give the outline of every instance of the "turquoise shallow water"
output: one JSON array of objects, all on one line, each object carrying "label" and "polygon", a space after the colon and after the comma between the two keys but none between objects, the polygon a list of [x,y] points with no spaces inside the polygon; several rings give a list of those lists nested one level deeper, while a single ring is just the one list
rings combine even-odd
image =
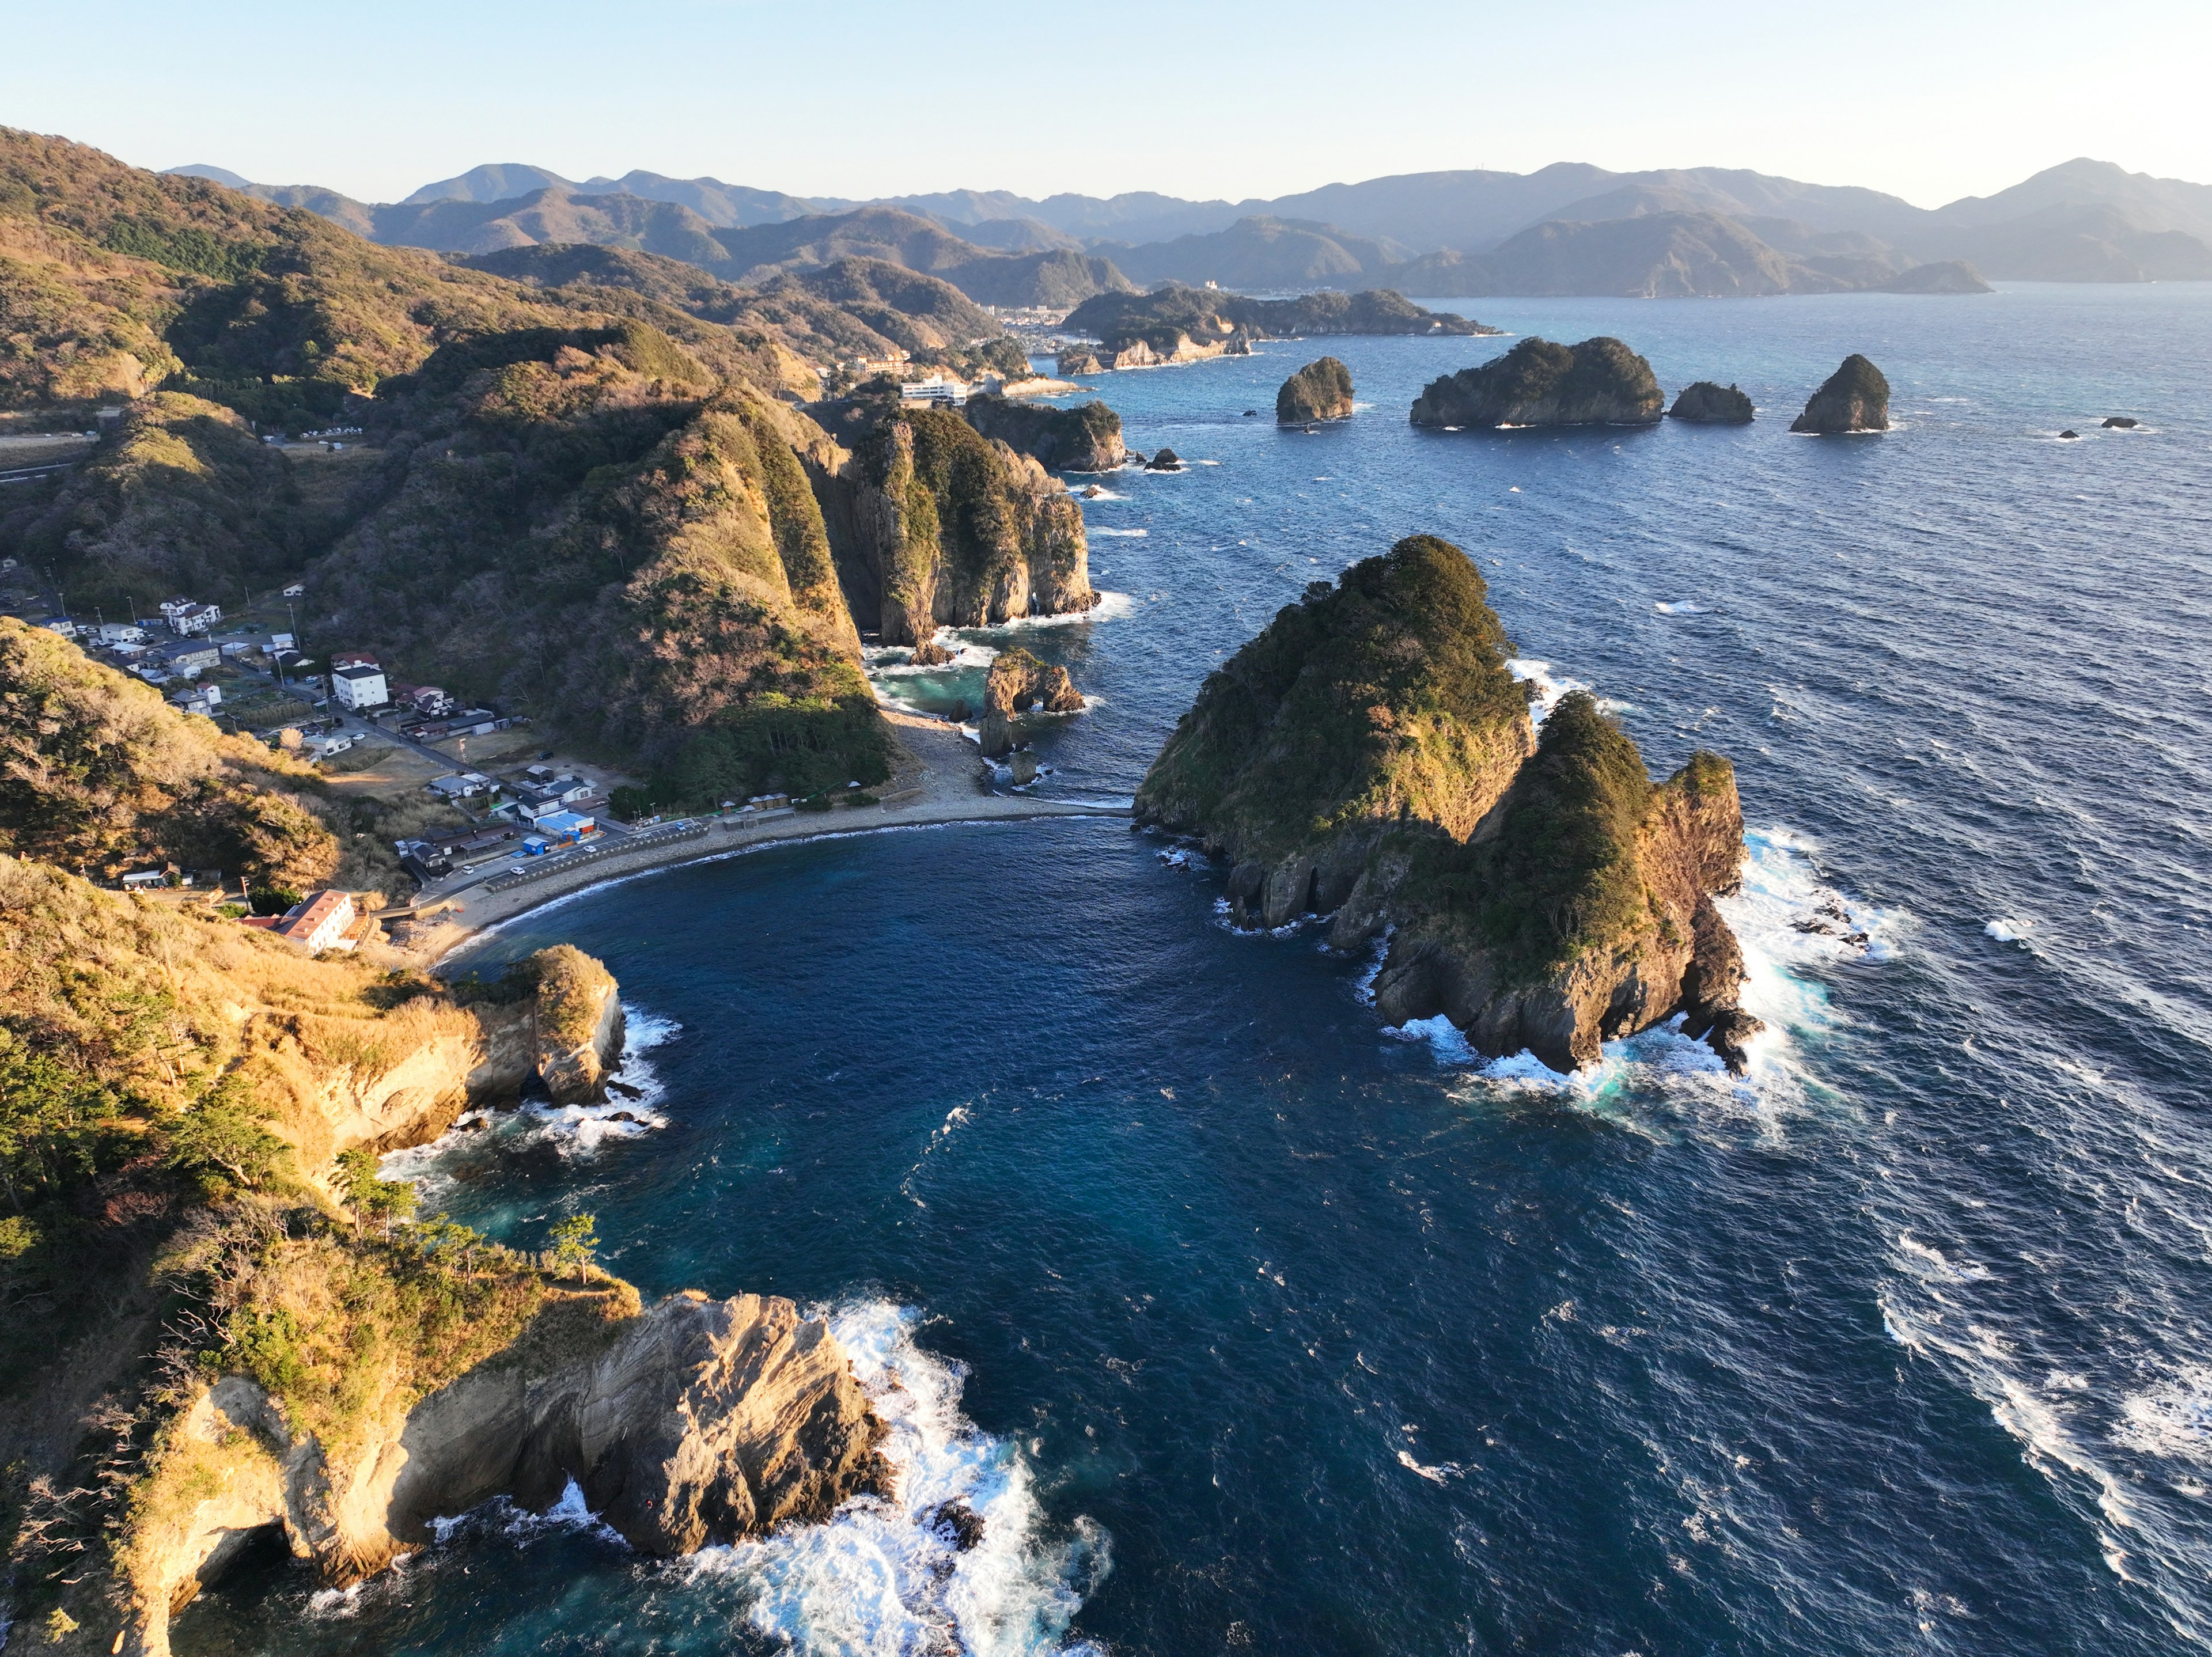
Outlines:
[{"label": "turquoise shallow water", "polygon": [[[1583,1083],[1475,1060],[1442,1031],[1382,1032],[1359,998],[1366,963],[1220,925],[1218,874],[1109,819],[902,832],[766,852],[630,882],[538,913],[481,947],[486,961],[567,937],[609,961],[637,1016],[641,1122],[514,1120],[488,1145],[410,1156],[434,1204],[520,1243],[585,1208],[644,1288],[774,1290],[829,1308],[898,1427],[904,1506],[666,1566],[634,1559],[580,1515],[475,1514],[406,1572],[338,1600],[274,1568],[210,1596],[179,1619],[181,1653],[817,1651],[2161,1652],[2212,1645],[2212,1372],[2206,905],[2212,288],[2027,288],[1971,301],[1857,296],[1745,303],[1481,302],[1486,320],[1570,340],[1613,331],[1650,355],[1664,384],[1739,380],[1762,407],[1750,429],[1447,435],[1410,431],[1401,412],[1424,379],[1508,342],[1346,340],[1098,382],[1138,444],[1206,462],[1177,476],[1117,476],[1087,512],[1107,619],[1018,632],[1097,700],[1042,739],[1064,797],[1125,798],[1202,674],[1310,580],[1420,529],[1468,547],[1523,655],[1612,699],[1656,769],[1706,742],[1737,759],[1753,833],[1751,877],[1730,911],[1755,956],[1757,1005],[1783,1033],[1744,1086],[1663,1033],[1626,1045]],[[1787,417],[1850,349],[1889,373],[1902,429],[1875,440],[1791,439]],[[1366,409],[1346,428],[1306,436],[1242,415],[1323,348],[1349,362]],[[987,1513],[986,1545],[955,1557],[913,1514],[956,1492]],[[1798,928],[1832,901],[1872,934],[1868,951]],[[888,680],[921,701],[961,687]]]}]

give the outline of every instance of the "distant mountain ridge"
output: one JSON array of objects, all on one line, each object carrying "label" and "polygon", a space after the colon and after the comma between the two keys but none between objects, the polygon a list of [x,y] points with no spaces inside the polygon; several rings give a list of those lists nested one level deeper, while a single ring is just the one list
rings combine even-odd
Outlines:
[{"label": "distant mountain ridge", "polygon": [[1896,286],[1919,292],[1972,291],[1979,282],[1937,271],[1964,265],[2002,280],[2093,281],[2212,280],[2212,186],[2129,173],[2111,163],[2077,157],[1999,192],[1928,209],[1870,188],[1810,184],[1741,169],[1701,167],[1625,173],[1562,162],[1525,174],[1472,169],[1396,175],[1264,200],[1197,202],[1144,191],[1105,197],[959,190],[850,203],[641,171],[578,181],[523,163],[491,164],[423,186],[402,203],[372,206],[314,186],[264,186],[205,164],[182,169],[283,205],[301,205],[380,242],[477,255],[516,246],[575,241],[635,249],[684,260],[727,281],[757,282],[845,258],[878,258],[940,276],[982,304],[1067,307],[1097,293],[1178,281],[1269,292],[1385,285],[1417,294],[1769,294]]}]

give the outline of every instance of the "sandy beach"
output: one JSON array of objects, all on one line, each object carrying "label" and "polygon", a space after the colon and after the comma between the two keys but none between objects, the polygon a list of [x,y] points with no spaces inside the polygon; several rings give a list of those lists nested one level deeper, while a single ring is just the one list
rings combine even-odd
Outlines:
[{"label": "sandy beach", "polygon": [[530,883],[491,891],[489,882],[463,887],[446,899],[428,892],[417,901],[424,913],[400,952],[425,964],[441,959],[483,932],[544,904],[599,884],[665,867],[720,856],[752,847],[922,825],[1075,816],[1127,817],[1130,807],[1115,802],[1084,804],[991,792],[986,766],[974,744],[947,724],[886,707],[883,712],[913,761],[882,787],[883,804],[837,809],[829,813],[786,812],[765,819],[738,816],[703,819],[705,833],[624,853],[610,842],[607,854],[570,868],[556,866]]}]

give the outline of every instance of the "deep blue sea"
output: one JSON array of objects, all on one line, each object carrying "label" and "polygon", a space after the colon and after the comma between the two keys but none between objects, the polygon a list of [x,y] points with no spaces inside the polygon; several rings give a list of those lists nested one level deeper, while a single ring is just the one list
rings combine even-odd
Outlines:
[{"label": "deep blue sea", "polygon": [[[1445,535],[1478,560],[1528,673],[1598,691],[1662,771],[1705,744],[1737,763],[1753,859],[1730,913],[1753,953],[1754,1005],[1777,1029],[1743,1083],[1663,1031],[1613,1048],[1595,1075],[1480,1061],[1441,1027],[1386,1032],[1361,997],[1372,962],[1328,956],[1314,932],[1238,936],[1216,913],[1221,873],[1109,818],[878,833],[765,852],[633,880],[535,913],[478,948],[483,963],[566,938],[606,960],[634,1012],[633,1122],[544,1111],[400,1160],[434,1206],[526,1247],[569,1211],[595,1213],[611,1266],[647,1290],[774,1291],[829,1310],[894,1428],[902,1502],[684,1562],[637,1559],[578,1511],[475,1514],[404,1571],[338,1597],[281,1568],[233,1582],[179,1619],[180,1653],[1390,1654],[2135,1654],[2212,1650],[2212,286],[2027,287],[1970,300],[1856,295],[1746,301],[1494,300],[1463,307],[1516,335],[1618,335],[1648,356],[1669,393],[1695,378],[1741,383],[1760,406],[1753,427],[1448,434],[1411,430],[1404,411],[1425,379],[1501,351],[1510,340],[1333,340],[1096,381],[1136,444],[1195,463],[1179,475],[1116,474],[1089,503],[1097,619],[974,634],[957,672],[883,674],[887,692],[927,706],[974,694],[988,652],[1016,639],[1068,665],[1094,705],[1038,738],[1060,797],[1124,800],[1203,677],[1310,582],[1415,531]],[[1897,430],[1829,440],[1787,434],[1803,398],[1852,349],[1887,371]],[[1274,386],[1324,349],[1351,366],[1362,409],[1340,429],[1278,432]],[[984,1545],[957,1555],[915,1515],[955,1494],[986,1514]]]}]

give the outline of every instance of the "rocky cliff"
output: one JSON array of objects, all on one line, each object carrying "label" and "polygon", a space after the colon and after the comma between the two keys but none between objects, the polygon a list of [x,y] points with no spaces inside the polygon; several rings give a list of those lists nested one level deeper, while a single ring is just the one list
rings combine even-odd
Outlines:
[{"label": "rocky cliff", "polygon": [[1881,371],[1864,355],[1855,353],[1845,358],[1838,369],[1816,391],[1790,429],[1795,434],[1837,434],[1888,429],[1889,385]]},{"label": "rocky cliff", "polygon": [[1662,418],[1664,398],[1648,362],[1618,340],[1600,336],[1570,348],[1531,336],[1494,361],[1431,381],[1413,404],[1410,419],[1415,425],[1490,428],[1510,426],[1655,423]]},{"label": "rocky cliff", "polygon": [[[462,985],[459,990],[479,1026],[477,1061],[467,1075],[467,1095],[471,1103],[513,1098],[534,1082],[558,1103],[582,1103],[605,1099],[606,1079],[618,1065],[626,1031],[617,981],[601,963],[570,945],[560,944],[515,962],[494,986]],[[378,1147],[387,1150],[422,1139],[394,1139]]]},{"label": "rocky cliff", "polygon": [[1238,924],[1276,926],[1310,911],[1328,914],[1344,906],[1389,830],[1402,820],[1434,822],[1458,838],[1470,834],[1511,782],[1534,738],[1524,698],[1504,665],[1510,651],[1480,574],[1456,546],[1423,535],[1348,568],[1335,586],[1320,581],[1207,679],[1151,768],[1135,798],[1139,820],[1196,838],[1232,865],[1228,895]]},{"label": "rocky cliff", "polygon": [[1320,421],[1348,418],[1353,411],[1353,384],[1347,367],[1334,356],[1325,356],[1294,373],[1280,386],[1276,401],[1277,421],[1285,424],[1302,424]]},{"label": "rocky cliff", "polygon": [[1455,546],[1418,536],[1347,570],[1336,587],[1319,582],[1206,681],[1137,792],[1138,819],[1195,838],[1231,865],[1226,896],[1238,925],[1274,927],[1307,913],[1332,917],[1331,944],[1358,949],[1389,932],[1391,950],[1375,986],[1377,1006],[1391,1023],[1445,1012],[1480,1050],[1498,1056],[1527,1048],[1562,1071],[1594,1062],[1600,1042],[1685,1014],[1687,1028],[1740,1070],[1757,1023],[1740,1009],[1741,955],[1711,895],[1734,887],[1742,854],[1741,810],[1728,762],[1702,752],[1668,782],[1653,785],[1632,743],[1583,694],[1563,699],[1536,741],[1523,695],[1504,666],[1509,648],[1479,574]]},{"label": "rocky cliff", "polygon": [[[1601,1041],[1632,1034],[1684,1012],[1689,1033],[1704,1037],[1734,1070],[1745,1068],[1745,1043],[1759,1025],[1741,1009],[1741,953],[1711,896],[1735,888],[1743,856],[1741,813],[1731,767],[1702,751],[1665,783],[1652,785],[1633,744],[1580,691],[1563,699],[1545,723],[1540,744],[1489,820],[1463,843],[1431,835],[1414,842],[1387,906],[1397,928],[1373,990],[1380,1015],[1392,1023],[1445,1013],[1480,1052],[1501,1055],[1525,1049],[1562,1072],[1596,1063]],[[1341,943],[1363,942],[1373,923],[1354,920]]]},{"label": "rocky cliff", "polygon": [[992,758],[1011,751],[1015,744],[1014,716],[1037,706],[1050,713],[1079,713],[1085,705],[1065,667],[1044,664],[1024,648],[1005,652],[993,661],[985,688],[985,707],[978,727],[982,754]]},{"label": "rocky cliff", "polygon": [[1682,390],[1668,412],[1668,417],[1692,423],[1751,424],[1754,417],[1754,408],[1750,398],[1732,383],[1725,388],[1712,381],[1698,381]]},{"label": "rocky cliff", "polygon": [[812,463],[838,574],[856,622],[887,644],[923,645],[941,625],[978,626],[1026,616],[1081,612],[1098,603],[1088,578],[1087,544],[1081,511],[1062,485],[1034,460],[984,436],[952,411],[860,400],[823,415],[852,452],[830,464]]},{"label": "rocky cliff", "polygon": [[125,1551],[131,1607],[117,1652],[166,1653],[169,1617],[241,1554],[257,1533],[276,1532],[332,1587],[358,1581],[429,1541],[429,1523],[503,1494],[541,1512],[574,1482],[588,1504],[641,1553],[667,1557],[827,1516],[849,1496],[888,1490],[891,1473],[875,1448],[884,1434],[826,1323],[804,1318],[791,1301],[745,1295],[719,1302],[687,1291],[640,1314],[634,1294],[617,1289],[549,1301],[517,1341],[339,1448],[325,1443],[254,1378],[233,1373],[199,1390],[168,1429]]},{"label": "rocky cliff", "polygon": [[983,393],[969,398],[962,411],[963,417],[984,438],[1002,442],[1049,470],[1090,472],[1115,470],[1127,460],[1119,416],[1097,400],[1069,410],[1017,401]]},{"label": "rocky cliff", "polygon": [[1212,288],[1200,288],[1170,282],[1148,293],[1106,293],[1087,300],[1070,313],[1062,325],[1072,332],[1105,339],[1137,335],[1158,325],[1175,329],[1194,338],[1217,338],[1240,332],[1249,340],[1334,335],[1406,336],[1469,336],[1495,334],[1500,331],[1456,313],[1433,312],[1413,304],[1397,291],[1381,289],[1349,294],[1328,289],[1280,300],[1261,299]]}]

